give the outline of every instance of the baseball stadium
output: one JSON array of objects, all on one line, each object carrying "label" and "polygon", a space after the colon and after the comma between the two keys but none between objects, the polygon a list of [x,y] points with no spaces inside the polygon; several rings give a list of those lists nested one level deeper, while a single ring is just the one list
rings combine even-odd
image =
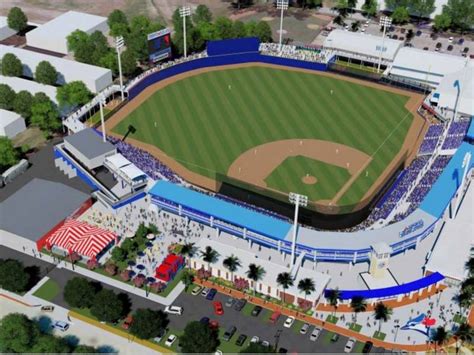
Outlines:
[{"label": "baseball stadium", "polygon": [[[291,207],[288,203],[288,194],[292,192],[307,196],[309,203],[302,216],[309,224],[330,229],[357,223],[366,216],[371,206],[389,185],[394,175],[412,162],[422,140],[426,122],[416,113],[424,98],[420,94],[372,82],[326,72],[323,68],[305,68],[265,62],[240,54],[241,63],[208,66],[185,71],[140,88],[132,87],[129,93],[130,102],[106,122],[107,131],[119,139],[127,135],[128,142],[147,151],[167,165],[187,182],[213,192],[219,192],[287,215],[291,215]],[[239,49],[247,54],[256,47]],[[219,52],[213,58],[227,58]],[[245,43],[239,45],[252,47],[252,41]],[[228,42],[225,48],[236,48]],[[320,224],[329,218],[332,223]],[[132,126],[133,134],[126,135]]]}]

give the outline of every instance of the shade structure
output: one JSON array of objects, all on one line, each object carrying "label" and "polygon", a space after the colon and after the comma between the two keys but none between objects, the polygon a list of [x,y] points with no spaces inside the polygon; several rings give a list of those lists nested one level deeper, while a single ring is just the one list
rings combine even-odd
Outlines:
[{"label": "shade structure", "polygon": [[76,252],[80,255],[91,258],[95,258],[103,249],[113,241],[116,240],[116,235],[112,232],[90,225],[87,223],[71,219],[65,222],[57,231],[48,238],[47,243],[49,247],[55,246],[66,250],[70,253]]}]

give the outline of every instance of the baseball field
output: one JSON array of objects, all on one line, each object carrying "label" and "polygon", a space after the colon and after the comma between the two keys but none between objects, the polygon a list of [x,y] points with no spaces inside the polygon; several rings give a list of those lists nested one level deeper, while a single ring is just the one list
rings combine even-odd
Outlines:
[{"label": "baseball field", "polygon": [[116,136],[124,135],[131,124],[137,131],[129,136],[129,142],[148,150],[180,173],[190,180],[202,177],[204,183],[192,182],[206,186],[205,181],[213,180],[220,174],[275,191],[286,193],[292,191],[307,195],[309,200],[336,206],[357,204],[369,191],[406,144],[406,138],[412,124],[419,97],[400,90],[327,74],[316,74],[312,72],[264,65],[242,65],[233,67],[204,70],[179,76],[148,88],[116,114],[106,125]]}]

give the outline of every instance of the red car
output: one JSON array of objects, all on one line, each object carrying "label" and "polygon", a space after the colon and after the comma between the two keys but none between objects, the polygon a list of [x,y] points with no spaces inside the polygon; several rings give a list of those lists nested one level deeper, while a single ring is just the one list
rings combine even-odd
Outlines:
[{"label": "red car", "polygon": [[216,302],[213,302],[214,311],[216,315],[223,315],[224,313],[223,307],[221,302],[217,301],[214,301]]},{"label": "red car", "polygon": [[133,319],[131,315],[129,315],[124,321],[122,325],[122,328],[126,330],[128,330],[130,327],[133,321]]},{"label": "red car", "polygon": [[213,330],[217,330],[219,328],[219,324],[217,320],[211,320],[209,323],[209,328]]}]

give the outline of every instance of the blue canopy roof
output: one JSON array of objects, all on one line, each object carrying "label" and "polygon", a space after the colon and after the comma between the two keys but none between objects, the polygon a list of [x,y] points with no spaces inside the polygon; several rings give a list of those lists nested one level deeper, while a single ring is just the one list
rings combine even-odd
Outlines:
[{"label": "blue canopy roof", "polygon": [[[455,194],[460,185],[463,173],[462,165],[465,154],[470,151],[474,156],[474,146],[464,141],[453,156],[450,161],[421,204],[420,209],[432,215],[437,218],[440,218],[443,214],[450,201]],[[474,166],[474,159],[471,159],[470,166]]]},{"label": "blue canopy roof", "polygon": [[[380,298],[401,295],[399,294],[404,294],[424,288],[436,283],[444,279],[443,275],[437,272],[434,273],[420,279],[407,283],[400,285],[384,288],[368,290],[343,290],[339,291],[341,300],[346,300],[351,299],[356,296],[360,296],[367,299],[374,298]],[[325,291],[325,298],[331,290],[327,289]]]},{"label": "blue canopy roof", "polygon": [[469,128],[466,135],[468,139],[474,139],[474,116],[472,116]]},{"label": "blue canopy roof", "polygon": [[284,239],[291,227],[289,223],[229,202],[191,190],[181,186],[165,181],[158,181],[149,192],[153,196],[164,199],[183,206],[232,224],[264,235],[276,239]]}]

